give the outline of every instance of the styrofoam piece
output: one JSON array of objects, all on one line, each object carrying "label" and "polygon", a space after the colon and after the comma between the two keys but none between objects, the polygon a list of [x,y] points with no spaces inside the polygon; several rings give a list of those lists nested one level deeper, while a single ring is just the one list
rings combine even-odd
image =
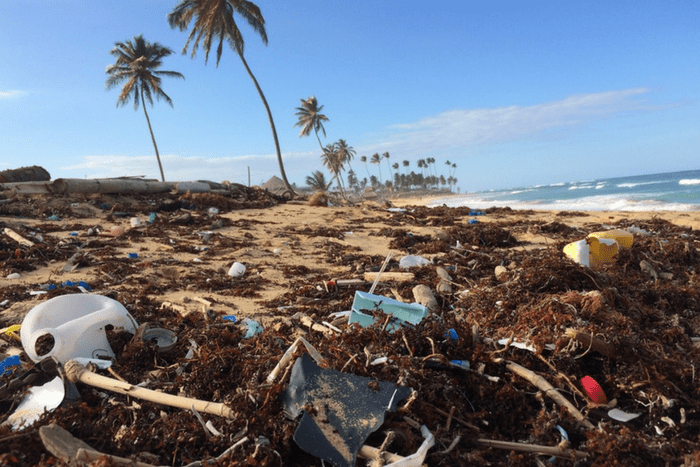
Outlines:
[{"label": "styrofoam piece", "polygon": [[[360,291],[356,291],[349,319],[349,324],[356,323],[363,327],[367,327],[373,325],[375,321],[374,316],[365,313],[361,310],[372,310],[379,309],[384,313],[394,316],[401,324],[406,323],[413,325],[420,323],[428,314],[428,308],[422,305],[415,303],[405,303],[391,298]],[[387,326],[391,330],[395,330],[398,326],[391,323]]]},{"label": "styrofoam piece", "polygon": [[[90,294],[72,294],[55,297],[36,306],[26,315],[21,326],[20,335],[24,350],[29,358],[35,362],[54,356],[60,363],[64,363],[76,357],[110,359],[115,356],[106,337],[105,328],[108,324],[135,334],[138,325],[135,320],[122,304],[108,297]],[[48,334],[53,337],[54,344],[50,351],[42,355],[38,355],[36,349],[37,340]]]}]

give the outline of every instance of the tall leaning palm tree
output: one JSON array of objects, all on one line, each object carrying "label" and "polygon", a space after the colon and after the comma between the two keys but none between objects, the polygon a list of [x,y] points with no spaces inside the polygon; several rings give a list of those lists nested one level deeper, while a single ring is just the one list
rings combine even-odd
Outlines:
[{"label": "tall leaning palm tree", "polygon": [[252,72],[244,56],[244,40],[234,18],[234,13],[240,15],[260,36],[264,44],[268,43],[265,27],[265,21],[258,6],[248,0],[181,0],[167,18],[171,28],[178,28],[182,31],[186,30],[194,18],[194,23],[182,51],[183,55],[194,38],[191,55],[194,56],[201,40],[203,39],[202,46],[205,52],[205,64],[207,63],[210,50],[214,41],[219,41],[216,50],[217,59],[216,63],[217,68],[223,51],[224,39],[229,44],[233,51],[237,53],[254,84],[259,94],[267,113],[273,136],[281,176],[286,188],[293,196],[294,192],[286,177],[276,130],[272,114],[264,94],[256,78]]},{"label": "tall leaning palm tree", "polygon": [[319,130],[322,131],[325,138],[326,134],[323,122],[328,121],[328,119],[325,115],[320,113],[323,108],[323,105],[319,106],[316,96],[311,96],[306,99],[301,99],[301,106],[296,108],[298,120],[294,126],[299,126],[302,128],[298,137],[308,136],[312,130],[315,132],[319,145],[323,150],[323,146],[319,136]]},{"label": "tall leaning palm tree", "polygon": [[153,95],[158,100],[162,98],[172,107],[172,100],[161,88],[161,76],[184,78],[183,74],[173,71],[158,70],[162,63],[163,58],[173,53],[172,50],[157,43],[149,43],[140,35],[130,40],[115,43],[115,47],[109,53],[117,58],[115,64],[107,66],[106,72],[109,76],[106,82],[106,90],[112,89],[125,81],[117,101],[117,106],[124,105],[132,98],[134,103],[134,109],[138,110],[139,102],[142,105],[156,154],[162,181],[165,181],[164,174],[156,142],[146,107],[146,100],[153,106]]},{"label": "tall leaning palm tree", "polygon": [[381,169],[380,164],[382,158],[381,157],[378,153],[374,153],[376,154],[373,154],[370,160],[370,163],[375,164],[378,166],[379,170],[379,182],[382,183]]}]

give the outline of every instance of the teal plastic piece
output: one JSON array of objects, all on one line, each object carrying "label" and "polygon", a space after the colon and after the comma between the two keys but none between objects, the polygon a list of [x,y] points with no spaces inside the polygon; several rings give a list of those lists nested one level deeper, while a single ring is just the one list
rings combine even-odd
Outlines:
[{"label": "teal plastic piece", "polygon": [[392,316],[396,318],[388,323],[387,328],[391,333],[404,324],[416,325],[421,322],[428,314],[428,310],[425,306],[415,303],[407,304],[391,298],[360,291],[356,291],[349,319],[349,324],[356,323],[363,327],[368,327],[374,325],[376,320],[373,316],[363,311],[364,310],[370,311],[378,309],[384,313]]}]

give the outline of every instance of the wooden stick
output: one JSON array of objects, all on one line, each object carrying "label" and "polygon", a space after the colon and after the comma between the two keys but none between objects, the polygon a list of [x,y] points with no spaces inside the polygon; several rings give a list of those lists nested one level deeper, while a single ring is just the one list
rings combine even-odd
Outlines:
[{"label": "wooden stick", "polygon": [[594,429],[595,427],[581,412],[554,388],[547,380],[530,370],[510,361],[506,361],[506,368],[516,374],[524,378],[537,387],[558,404],[566,408],[578,422],[588,429]]},{"label": "wooden stick", "polygon": [[595,337],[588,333],[569,328],[565,332],[565,336],[574,339],[589,348],[611,359],[615,358],[616,353],[614,347],[600,339]]},{"label": "wooden stick", "polygon": [[65,371],[70,381],[74,383],[78,382],[118,393],[168,406],[189,410],[194,406],[197,411],[228,418],[235,418],[235,413],[228,407],[221,403],[217,403],[173,395],[135,386],[125,382],[120,381],[90,372],[85,366],[74,360],[71,360],[65,364]]},{"label": "wooden stick", "polygon": [[106,459],[110,465],[122,467],[158,467],[151,464],[145,463],[122,457],[105,454],[97,451],[80,448],[77,452],[75,459],[79,461],[88,462],[92,462],[100,460],[102,458]]},{"label": "wooden stick", "polygon": [[587,452],[570,449],[564,449],[557,447],[538,445],[534,445],[496,440],[482,439],[477,439],[476,442],[483,445],[494,448],[512,450],[523,452],[537,453],[557,456],[557,457],[582,459],[588,456]]},{"label": "wooden stick", "polygon": [[35,245],[32,241],[28,240],[21,236],[11,229],[9,228],[5,228],[4,231],[5,234],[21,244],[30,247]]}]

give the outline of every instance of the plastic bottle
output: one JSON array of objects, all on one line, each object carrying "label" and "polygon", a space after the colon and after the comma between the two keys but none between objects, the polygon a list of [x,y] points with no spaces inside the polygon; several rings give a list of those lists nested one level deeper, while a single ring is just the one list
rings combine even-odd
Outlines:
[{"label": "plastic bottle", "polygon": [[[75,357],[94,358],[112,358],[114,354],[109,344],[105,331],[107,325],[123,328],[127,331],[135,334],[138,324],[122,304],[108,297],[90,294],[72,294],[55,297],[36,306],[25,316],[20,331],[20,336],[24,350],[28,357],[35,362],[54,356],[59,362],[64,363]],[[50,351],[39,356],[36,349],[37,340],[48,334],[53,338],[54,344]]]}]

